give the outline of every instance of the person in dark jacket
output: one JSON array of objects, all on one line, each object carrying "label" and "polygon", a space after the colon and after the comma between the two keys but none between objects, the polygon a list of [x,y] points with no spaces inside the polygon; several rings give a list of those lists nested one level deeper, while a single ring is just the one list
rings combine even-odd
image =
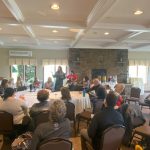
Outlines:
[{"label": "person in dark jacket", "polygon": [[[113,91],[110,91],[106,98],[106,101],[104,102],[105,106],[106,107],[99,112],[95,114],[90,124],[87,132],[88,134],[89,139],[92,141],[92,145],[94,149],[95,150],[99,150],[101,136],[102,136],[104,130],[113,125],[117,125],[116,124],[120,125],[124,125],[124,121],[122,116],[120,112],[117,112],[114,108],[114,107],[116,104],[117,97]],[[85,131],[82,131],[81,133],[83,136],[84,138],[85,133]],[[85,136],[86,138],[87,136],[87,135]],[[83,141],[82,139],[81,141]]]}]

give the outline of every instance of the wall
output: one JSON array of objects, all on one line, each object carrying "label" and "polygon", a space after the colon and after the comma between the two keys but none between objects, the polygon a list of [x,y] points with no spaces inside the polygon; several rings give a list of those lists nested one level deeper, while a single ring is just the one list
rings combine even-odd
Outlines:
[{"label": "wall", "polygon": [[[41,80],[43,80],[43,74],[42,59],[55,58],[67,58],[68,56],[68,51],[67,49],[65,50],[32,50],[33,57],[32,55],[32,57],[37,59],[37,65],[36,69],[38,78]],[[9,57],[9,49],[0,49],[0,77],[10,78],[10,74]],[[25,50],[25,51],[28,49],[14,49],[17,50]]]},{"label": "wall", "polygon": [[124,82],[124,84],[127,80],[128,70],[128,50],[117,50],[113,49],[113,50],[108,49],[110,50],[104,49],[106,50],[100,49],[70,49],[69,52],[69,64],[70,68],[74,70],[78,73],[80,78],[84,76],[85,75],[87,75],[91,77],[92,69],[106,69],[107,73],[107,77],[111,75],[117,75],[118,82]]},{"label": "wall", "polygon": [[150,59],[150,52],[140,52],[142,51],[138,52],[134,51],[129,51],[128,55],[128,59],[136,59],[134,60],[138,59],[145,60],[145,59],[148,60]]}]

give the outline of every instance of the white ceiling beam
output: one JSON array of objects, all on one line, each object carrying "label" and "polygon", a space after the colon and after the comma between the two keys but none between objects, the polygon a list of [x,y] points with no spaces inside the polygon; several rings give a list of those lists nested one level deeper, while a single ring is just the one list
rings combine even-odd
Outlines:
[{"label": "white ceiling beam", "polygon": [[[84,31],[85,34],[98,20],[98,19],[102,18],[105,14],[113,5],[117,0],[98,0],[98,1],[89,15],[87,19],[87,27]],[[80,41],[83,36],[83,31],[81,32],[79,32],[75,38],[76,39],[72,42],[71,47],[75,47],[76,44]]]},{"label": "white ceiling beam", "polygon": [[98,30],[99,29],[107,29],[114,30],[112,29],[117,30],[121,30],[133,32],[150,32],[150,28],[148,28],[145,26],[133,24],[122,24],[108,23],[96,23],[98,24],[94,25],[92,29]]},{"label": "white ceiling beam", "polygon": [[24,17],[16,2],[14,1],[16,0],[2,0],[5,5],[9,10],[18,22],[24,22]]}]

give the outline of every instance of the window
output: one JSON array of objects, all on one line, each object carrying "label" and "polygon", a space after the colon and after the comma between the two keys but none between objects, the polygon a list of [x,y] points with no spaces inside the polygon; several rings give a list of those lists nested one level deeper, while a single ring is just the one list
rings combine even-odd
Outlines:
[{"label": "window", "polygon": [[53,74],[54,75],[57,70],[58,66],[61,66],[64,73],[68,72],[67,71],[67,69],[66,65],[44,65],[44,83],[47,81],[48,77],[51,77],[54,82]]},{"label": "window", "polygon": [[15,78],[14,79],[15,84],[17,80],[18,75],[19,76],[21,76],[21,77],[25,82],[28,86],[30,83],[33,83],[36,73],[36,69],[34,65],[12,65],[11,68],[11,77]]},{"label": "window", "polygon": [[134,78],[142,78],[145,85],[146,82],[147,84],[147,73],[148,67],[146,66],[140,65],[138,66],[129,66],[129,77]]}]

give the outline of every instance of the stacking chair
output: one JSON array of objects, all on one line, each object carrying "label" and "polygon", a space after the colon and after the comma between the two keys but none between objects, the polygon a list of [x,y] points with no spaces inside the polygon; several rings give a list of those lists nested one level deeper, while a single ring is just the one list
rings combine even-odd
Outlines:
[{"label": "stacking chair", "polygon": [[[79,132],[80,121],[86,121],[87,122],[87,126],[88,126],[92,118],[91,117],[92,112],[88,111],[84,111],[82,112],[79,114],[78,114],[77,118],[78,116],[78,123],[77,128],[77,132]],[[103,100],[97,99],[98,100],[94,103],[93,108],[93,114],[94,114],[101,110],[101,109],[103,105]]]},{"label": "stacking chair", "polygon": [[0,134],[7,135],[8,135],[12,132],[14,128],[13,123],[13,115],[9,113],[4,111],[0,111],[0,123],[1,121],[0,126]]},{"label": "stacking chair", "polygon": [[141,89],[137,87],[132,87],[131,89],[130,98],[128,98],[125,100],[129,103],[132,102],[139,103],[140,97]]},{"label": "stacking chair", "polygon": [[66,102],[66,104],[65,102],[67,110],[66,113],[66,118],[68,118],[72,123],[73,121],[74,131],[76,136],[76,125],[75,112],[75,105],[74,104],[70,102]]},{"label": "stacking chair", "polygon": [[114,125],[106,129],[103,133],[102,137],[100,141],[100,150],[110,150],[111,147],[111,150],[116,150],[120,148],[122,141],[123,138],[125,133],[125,127],[121,125]]},{"label": "stacking chair", "polygon": [[38,150],[51,150],[49,149],[54,150],[72,150],[72,142],[68,140],[60,138],[54,138],[56,139],[51,139],[45,140],[40,143],[38,147]]},{"label": "stacking chair", "polygon": [[[110,127],[107,128],[107,130],[106,128],[102,134],[102,136],[100,140],[100,145],[99,150],[118,150],[120,148],[122,141],[123,138],[125,133],[125,127],[121,125],[114,125]],[[92,142],[89,140],[85,138],[81,135],[82,145],[83,143],[82,148],[84,150],[94,150],[92,146]]]},{"label": "stacking chair", "polygon": [[49,118],[49,111],[47,110],[43,111],[42,111],[35,115],[33,119],[35,129],[39,124],[46,122],[48,122]]}]

